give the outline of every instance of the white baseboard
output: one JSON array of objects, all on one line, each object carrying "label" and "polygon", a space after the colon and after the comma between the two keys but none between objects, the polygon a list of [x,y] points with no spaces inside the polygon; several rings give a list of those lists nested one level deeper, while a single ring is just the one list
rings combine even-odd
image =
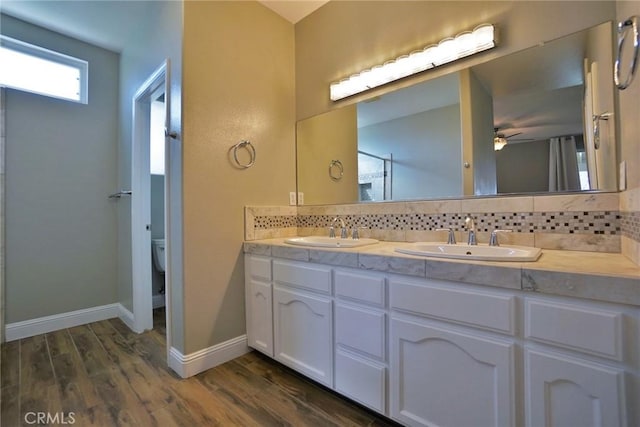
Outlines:
[{"label": "white baseboard", "polygon": [[125,306],[120,303],[118,305],[118,317],[133,331],[138,333],[140,333],[135,330],[134,326],[135,324],[134,320],[134,316],[132,312],[128,310]]},{"label": "white baseboard", "polygon": [[187,378],[243,355],[250,351],[247,342],[246,334],[227,341],[199,351],[185,355],[173,347],[170,348],[168,364],[170,368],[183,378]]},{"label": "white baseboard", "polygon": [[163,294],[152,295],[152,305],[153,309],[166,306],[165,305],[165,295]]},{"label": "white baseboard", "polygon": [[117,317],[119,316],[119,308],[120,304],[115,303],[106,305],[89,308],[24,321],[6,324],[5,334],[5,338],[7,342],[77,326],[85,324]]}]

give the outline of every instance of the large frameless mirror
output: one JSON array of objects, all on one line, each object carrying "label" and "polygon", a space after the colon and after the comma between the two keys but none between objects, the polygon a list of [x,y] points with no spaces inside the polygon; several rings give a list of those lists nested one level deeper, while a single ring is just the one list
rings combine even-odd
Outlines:
[{"label": "large frameless mirror", "polygon": [[[613,30],[610,21],[538,46],[508,55],[453,73],[429,80],[298,122],[297,129],[297,167],[298,191],[304,193],[305,204],[325,204],[429,199],[504,194],[524,194],[589,190],[616,191],[616,148],[613,67]],[[338,160],[343,167],[341,179],[333,179],[329,173],[329,165]]]}]

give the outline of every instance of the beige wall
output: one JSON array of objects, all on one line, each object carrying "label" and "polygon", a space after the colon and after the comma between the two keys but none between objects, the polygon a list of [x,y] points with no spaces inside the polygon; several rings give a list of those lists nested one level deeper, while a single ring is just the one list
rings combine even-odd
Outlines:
[{"label": "beige wall", "polygon": [[[629,189],[640,187],[640,79],[640,75],[636,75],[636,77],[632,84],[625,90],[619,92],[621,133],[620,137],[621,145],[621,158],[627,162],[627,177]],[[617,16],[618,20],[624,20],[632,15],[636,15],[640,16],[640,2],[636,1],[617,1]],[[623,76],[627,76],[628,64],[623,65],[624,72]],[[632,38],[629,34],[627,42],[630,46]],[[637,206],[635,210],[640,210]],[[637,73],[640,74],[640,68]]]},{"label": "beige wall", "polygon": [[[244,283],[242,247],[244,233],[243,210],[245,205],[288,205],[288,192],[295,191],[294,26],[257,2],[189,1],[184,4],[183,87],[183,213],[184,263],[184,355],[245,334]],[[254,167],[242,170],[234,167],[229,160],[229,148],[244,138],[250,140],[256,148],[257,158]]]},{"label": "beige wall", "polygon": [[[401,87],[462,68],[490,58],[500,56],[592,26],[615,18],[615,3],[610,1],[514,1],[440,1],[331,1],[296,25],[296,107],[298,120],[387,91],[392,87]],[[500,36],[499,47],[489,52],[423,74],[370,92],[363,96],[357,96],[333,103],[329,98],[329,84],[371,66],[378,64],[462,31],[470,29],[486,21],[498,25]]]},{"label": "beige wall", "polygon": [[[620,109],[619,114],[620,123],[621,159],[626,161],[627,179],[627,186],[628,190],[621,193],[621,211],[634,212],[640,211],[640,104],[640,75],[636,75],[635,79],[626,90],[618,91]],[[640,15],[640,1],[616,1],[617,20],[621,21],[633,15]],[[640,265],[640,243],[623,235],[622,240],[622,253]],[[626,43],[631,44],[631,39],[629,35]],[[640,74],[640,68],[637,73]]]},{"label": "beige wall", "polygon": [[[327,114],[320,115],[298,123],[296,138],[299,143],[297,147],[297,163],[298,191],[304,192],[304,204],[322,204],[351,203],[359,200],[358,189],[358,160],[357,155],[358,143],[357,110],[355,105]],[[343,174],[341,179],[333,181],[329,175],[329,166],[333,160],[339,160],[343,166]],[[332,173],[335,178],[339,175],[339,169],[334,166]]]}]

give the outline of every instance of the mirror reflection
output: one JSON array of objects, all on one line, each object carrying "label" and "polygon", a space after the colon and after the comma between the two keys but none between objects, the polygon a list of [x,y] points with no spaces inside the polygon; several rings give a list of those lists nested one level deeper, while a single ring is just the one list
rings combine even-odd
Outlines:
[{"label": "mirror reflection", "polygon": [[[612,24],[607,22],[596,27],[450,74],[429,80],[298,122],[297,131],[298,191],[304,192],[305,204],[324,204],[425,199],[480,195],[595,190],[616,190],[616,165],[614,93],[612,70]],[[330,176],[330,164],[338,160],[344,168],[339,180]]]}]

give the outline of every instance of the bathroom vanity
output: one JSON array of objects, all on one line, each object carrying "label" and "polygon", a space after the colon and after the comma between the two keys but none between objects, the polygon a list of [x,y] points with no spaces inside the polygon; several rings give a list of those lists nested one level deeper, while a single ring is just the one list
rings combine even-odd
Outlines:
[{"label": "bathroom vanity", "polygon": [[546,250],[537,263],[509,263],[440,260],[396,253],[388,242],[354,249],[312,249],[287,246],[281,238],[245,243],[247,337],[249,346],[343,395],[407,426],[575,426],[582,425],[633,426],[640,420],[637,403],[640,398],[640,270],[620,255]]}]

